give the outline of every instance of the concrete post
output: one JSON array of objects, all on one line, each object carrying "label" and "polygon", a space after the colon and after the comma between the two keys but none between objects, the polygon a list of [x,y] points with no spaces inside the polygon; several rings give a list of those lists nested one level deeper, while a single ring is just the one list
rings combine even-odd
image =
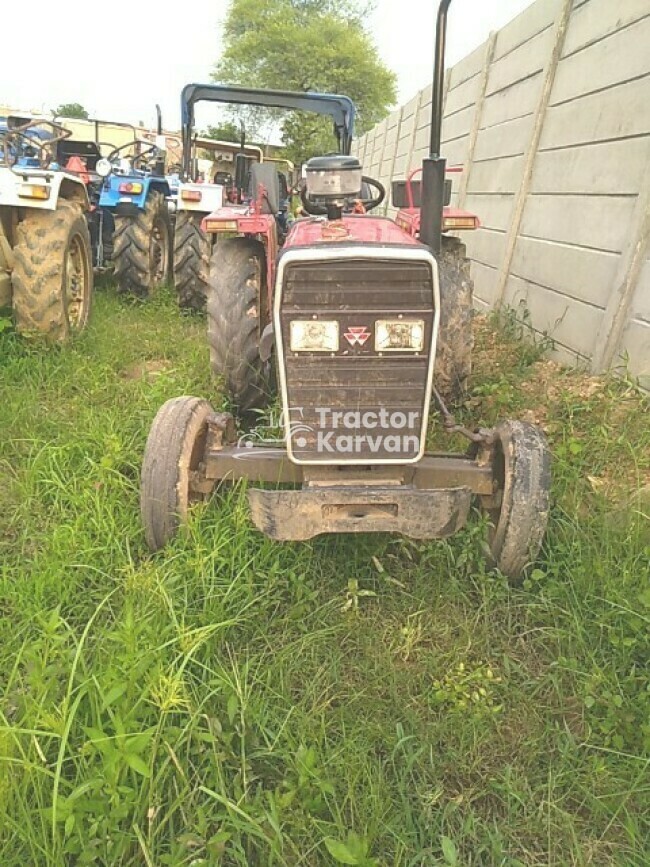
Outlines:
[{"label": "concrete post", "polygon": [[612,364],[618,351],[623,333],[628,321],[630,307],[650,243],[650,146],[647,159],[636,204],[631,221],[629,239],[626,249],[622,252],[614,286],[618,287],[611,293],[596,340],[591,366],[594,373],[605,372]]},{"label": "concrete post", "polygon": [[414,116],[413,129],[407,153],[406,172],[406,177],[412,169],[412,161],[414,152],[414,148],[417,131],[417,124],[423,96],[423,89],[417,93],[417,102],[414,111]]},{"label": "concrete post", "polygon": [[572,11],[573,0],[565,0],[555,27],[553,48],[547,65],[543,72],[543,81],[540,95],[534,116],[532,134],[526,153],[521,183],[515,201],[513,213],[507,235],[505,251],[498,277],[495,298],[495,307],[502,305],[529,189],[535,160],[543,128],[546,111],[548,106]]},{"label": "concrete post", "polygon": [[477,140],[485,101],[490,69],[494,55],[497,33],[492,31],[486,43],[485,61],[483,65],[479,87],[479,93],[475,108],[473,121],[468,143],[468,151],[460,184],[458,198],[458,207],[463,209],[467,194]]},{"label": "concrete post", "polygon": [[[402,106],[400,110],[397,128],[397,132],[392,155],[388,177],[390,186],[392,182],[399,143],[401,130],[404,107]],[[386,216],[391,205],[391,196],[390,189],[387,189],[386,193],[386,198],[383,207],[383,214]]]}]

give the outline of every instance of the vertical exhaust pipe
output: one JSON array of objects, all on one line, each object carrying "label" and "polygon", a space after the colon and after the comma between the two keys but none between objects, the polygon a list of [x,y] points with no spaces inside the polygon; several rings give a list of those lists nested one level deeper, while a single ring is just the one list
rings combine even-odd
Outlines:
[{"label": "vertical exhaust pipe", "polygon": [[440,154],[441,146],[441,134],[443,115],[443,96],[447,16],[451,0],[441,0],[438,10],[436,27],[432,95],[429,156],[423,160],[422,183],[420,240],[438,254],[441,248],[442,220],[444,201],[444,188],[446,161]]}]

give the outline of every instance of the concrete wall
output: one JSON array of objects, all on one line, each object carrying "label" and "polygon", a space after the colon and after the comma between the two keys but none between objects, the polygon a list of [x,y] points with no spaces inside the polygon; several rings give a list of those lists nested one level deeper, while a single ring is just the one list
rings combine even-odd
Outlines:
[{"label": "concrete wall", "polygon": [[[554,338],[559,356],[568,362],[588,362],[596,372],[627,360],[630,370],[650,387],[650,0],[539,0],[446,73],[443,151],[449,165],[464,165],[462,174],[454,176],[453,204],[480,214],[482,229],[463,235],[473,266],[477,307],[485,309],[503,303],[529,311],[533,328]],[[429,86],[362,138],[355,147],[368,173],[388,184],[419,165],[427,152],[432,90]]]}]

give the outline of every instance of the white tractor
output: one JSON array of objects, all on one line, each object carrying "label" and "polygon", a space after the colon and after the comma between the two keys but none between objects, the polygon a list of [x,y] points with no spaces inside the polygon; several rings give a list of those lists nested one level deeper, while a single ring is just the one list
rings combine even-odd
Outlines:
[{"label": "white tractor", "polygon": [[10,116],[0,119],[0,307],[12,308],[16,329],[27,336],[39,334],[59,343],[85,327],[89,316],[93,284],[91,247],[86,215],[90,208],[86,186],[80,177],[61,170],[56,160],[57,143],[70,134],[57,124],[45,119]]}]

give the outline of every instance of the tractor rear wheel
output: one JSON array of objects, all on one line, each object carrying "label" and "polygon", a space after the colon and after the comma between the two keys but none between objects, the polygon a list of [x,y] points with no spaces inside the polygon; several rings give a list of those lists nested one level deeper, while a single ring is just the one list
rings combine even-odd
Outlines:
[{"label": "tractor rear wheel", "polygon": [[223,377],[226,392],[239,415],[263,408],[268,402],[268,385],[266,367],[260,358],[259,345],[260,324],[259,307],[265,279],[265,260],[263,246],[257,241],[240,237],[219,240],[213,249],[210,262],[209,289],[207,305],[211,368],[215,375]]},{"label": "tractor rear wheel", "polygon": [[86,326],[90,313],[93,285],[92,257],[89,232],[83,209],[76,201],[60,200],[55,211],[27,210],[23,219],[16,227],[15,261],[12,274],[13,308],[17,330],[23,333],[40,333],[54,341],[63,341]]},{"label": "tractor rear wheel", "polygon": [[207,420],[212,411],[210,403],[197,397],[183,396],[168,400],[160,409],[155,417],[148,436],[141,474],[141,513],[147,544],[151,551],[159,550],[175,535],[180,525],[186,521],[190,505],[204,500],[206,496],[192,490],[190,474],[198,469],[203,457],[208,429]]},{"label": "tractor rear wheel", "polygon": [[465,246],[458,238],[443,235],[441,253],[438,259],[441,311],[436,356],[434,383],[446,403],[457,403],[465,393],[471,372],[471,363],[473,344],[472,324],[473,312],[473,283],[470,273],[470,265]]},{"label": "tractor rear wheel", "polygon": [[201,230],[201,223],[203,215],[184,211],[178,211],[176,217],[174,241],[173,272],[179,307],[204,311],[208,292],[208,279],[210,264],[210,240]]},{"label": "tractor rear wheel", "polygon": [[154,191],[149,194],[143,210],[133,217],[116,216],[113,243],[113,259],[115,267],[115,274],[120,292],[145,298],[169,279],[171,255],[171,229],[169,216],[164,196],[160,192]]},{"label": "tractor rear wheel", "polygon": [[547,526],[550,506],[551,467],[550,454],[544,434],[535,424],[519,421],[505,421],[496,428],[496,441],[491,457],[496,489],[494,495],[480,498],[481,508],[491,522],[488,541],[490,552],[490,565],[496,568],[514,584],[520,581],[527,566],[535,560],[539,552]]}]

